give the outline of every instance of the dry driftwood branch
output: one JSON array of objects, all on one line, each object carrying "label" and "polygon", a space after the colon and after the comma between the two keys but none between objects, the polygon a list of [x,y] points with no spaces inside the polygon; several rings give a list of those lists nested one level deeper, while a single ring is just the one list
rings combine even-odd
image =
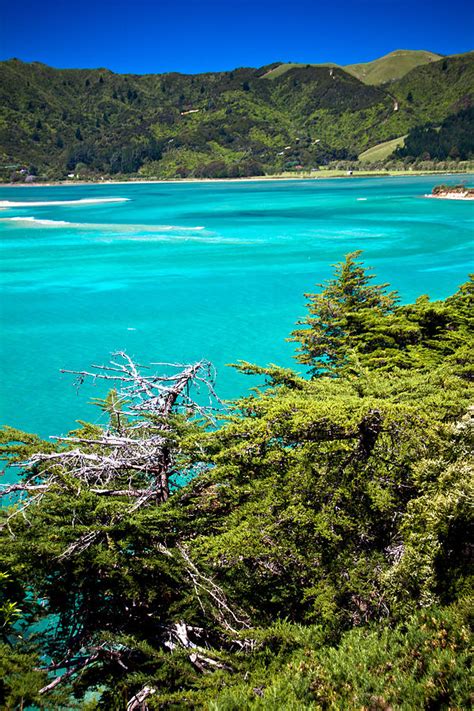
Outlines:
[{"label": "dry driftwood branch", "polygon": [[191,662],[197,669],[203,673],[207,673],[216,669],[223,669],[229,671],[233,671],[232,667],[221,662],[213,659],[209,657],[196,652],[194,652],[188,656]]},{"label": "dry driftwood branch", "polygon": [[3,486],[0,491],[0,496],[5,496],[15,492],[22,491],[27,491],[29,492],[38,491],[38,492],[47,490],[51,487],[49,483],[35,485],[31,485],[19,482],[14,484]]},{"label": "dry driftwood branch", "polygon": [[[110,496],[131,497],[133,498],[143,496],[150,493],[150,491],[146,489],[132,489],[134,488],[120,489],[88,488],[88,491],[100,496]],[[8,486],[0,490],[0,496],[5,496],[17,492],[44,492],[51,489],[51,484],[45,484],[31,485],[19,482]]]},{"label": "dry driftwood branch", "polygon": [[37,692],[42,695],[51,691],[59,685],[73,676],[84,670],[101,659],[111,659],[120,665],[123,669],[127,670],[128,668],[122,661],[123,652],[108,648],[104,642],[103,644],[89,647],[90,655],[77,658],[65,658],[60,663],[51,665],[38,669],[40,671],[53,671],[65,667],[70,667],[66,672],[56,677],[49,683]]},{"label": "dry driftwood branch", "polygon": [[202,638],[205,640],[208,633],[205,629],[189,625],[183,622],[179,622],[166,628],[170,637],[164,643],[172,653],[178,647],[185,649],[193,650],[188,657],[192,664],[200,671],[204,673],[217,669],[224,669],[229,671],[233,671],[230,666],[209,656],[209,650],[197,644],[190,639],[190,633],[194,634],[195,638]]},{"label": "dry driftwood branch", "polygon": [[95,652],[94,654],[90,655],[87,659],[73,667],[59,676],[54,678],[50,683],[40,689],[38,693],[42,695],[47,693],[51,691],[64,681],[68,679],[72,676],[81,671],[94,662],[99,658],[100,654],[99,652]]},{"label": "dry driftwood branch", "polygon": [[127,704],[126,711],[145,711],[148,707],[145,703],[146,699],[150,696],[156,693],[156,689],[152,687],[145,686],[138,692],[133,696]]},{"label": "dry driftwood branch", "polygon": [[165,642],[165,646],[169,648],[172,652],[178,645],[184,648],[197,648],[196,644],[190,640],[189,633],[197,630],[201,633],[204,631],[200,628],[197,628],[190,626],[183,622],[179,622],[168,627],[167,630],[169,637]]}]

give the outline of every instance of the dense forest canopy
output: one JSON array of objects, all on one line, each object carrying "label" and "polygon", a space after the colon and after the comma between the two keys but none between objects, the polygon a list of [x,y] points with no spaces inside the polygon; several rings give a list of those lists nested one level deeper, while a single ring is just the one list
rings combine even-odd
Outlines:
[{"label": "dense forest canopy", "polygon": [[410,131],[404,142],[404,146],[397,149],[394,154],[398,157],[420,156],[425,160],[470,159],[474,157],[474,105],[447,117],[439,127],[428,126],[416,127]]},{"label": "dense forest canopy", "polygon": [[144,177],[235,177],[314,169],[333,161],[354,161],[365,149],[406,135],[417,127],[441,127],[442,150],[430,150],[410,134],[410,152],[402,154],[413,161],[429,154],[433,159],[448,156],[451,160],[473,157],[472,132],[442,122],[464,110],[473,105],[474,53],[444,58],[430,57],[427,64],[416,66],[403,75],[385,67],[385,83],[366,83],[344,68],[327,65],[281,65],[204,74],[119,75],[106,70],[59,70],[37,63],[27,64],[15,59],[0,63],[0,178],[24,180],[26,174],[62,179],[69,174],[85,177],[136,175]]},{"label": "dense forest canopy", "polygon": [[[46,441],[7,427],[2,432],[2,454],[20,473],[17,484],[3,488],[3,496],[18,497],[2,509],[0,695],[3,709],[24,708],[139,709],[423,709],[467,708],[470,702],[469,651],[469,611],[472,577],[472,411],[474,282],[471,278],[443,302],[421,296],[414,304],[400,305],[395,293],[375,282],[355,252],[338,265],[333,279],[308,296],[308,315],[290,336],[300,344],[298,359],[310,373],[240,362],[237,367],[262,379],[254,393],[224,408],[218,401],[209,363],[164,369],[160,376],[139,368],[125,353],[115,354],[111,363],[76,374],[79,383],[89,377],[103,380],[110,393],[97,403],[107,418],[104,425],[81,422],[68,437]],[[196,385],[207,392],[205,400],[196,395]]]}]

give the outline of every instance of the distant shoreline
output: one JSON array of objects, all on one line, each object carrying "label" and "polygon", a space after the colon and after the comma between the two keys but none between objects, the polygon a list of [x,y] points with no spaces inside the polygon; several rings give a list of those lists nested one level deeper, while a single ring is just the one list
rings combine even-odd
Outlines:
[{"label": "distant shoreline", "polygon": [[425,196],[425,197],[454,200],[470,200],[474,199],[474,187],[469,187],[463,182],[455,185],[443,183],[433,187],[431,194]]},{"label": "distant shoreline", "polygon": [[435,195],[433,194],[427,194],[423,197],[429,198],[449,200],[474,200],[474,194],[449,192]]},{"label": "distant shoreline", "polygon": [[314,181],[341,178],[356,178],[409,177],[469,175],[471,171],[458,173],[439,171],[359,171],[350,175],[345,171],[322,171],[318,174],[287,174],[256,176],[237,178],[181,178],[161,179],[99,180],[62,180],[43,182],[21,183],[0,183],[0,188],[21,188],[67,186],[127,185],[136,184],[195,184],[218,183],[233,183],[267,181],[314,180]]}]

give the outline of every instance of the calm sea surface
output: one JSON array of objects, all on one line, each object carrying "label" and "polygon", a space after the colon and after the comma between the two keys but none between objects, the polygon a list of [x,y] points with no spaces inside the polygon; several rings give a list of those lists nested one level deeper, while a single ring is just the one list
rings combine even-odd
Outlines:
[{"label": "calm sea surface", "polygon": [[2,255],[1,309],[1,356],[3,376],[0,385],[1,421],[43,435],[66,432],[78,417],[97,420],[97,410],[86,402],[99,391],[91,388],[77,394],[70,376],[58,374],[60,368],[86,369],[90,364],[106,362],[111,351],[123,349],[142,362],[211,360],[218,370],[217,390],[224,399],[240,395],[253,383],[224,365],[240,359],[291,366],[294,344],[284,342],[298,318],[306,313],[303,293],[331,275],[331,265],[349,251],[363,249],[366,262],[374,266],[380,280],[391,282],[405,303],[426,292],[434,299],[449,296],[472,270],[474,205],[466,202],[422,199],[441,179],[437,177],[353,179],[306,181],[0,188],[0,232]]}]

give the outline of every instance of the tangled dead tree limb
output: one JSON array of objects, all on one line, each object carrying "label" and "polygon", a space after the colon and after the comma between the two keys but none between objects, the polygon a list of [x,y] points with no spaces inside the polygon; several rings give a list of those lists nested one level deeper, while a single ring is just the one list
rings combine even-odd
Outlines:
[{"label": "tangled dead tree limb", "polygon": [[[99,504],[97,517],[94,499],[87,525],[81,520],[82,534],[76,533],[73,513],[65,540],[58,552],[53,547],[51,563],[63,572],[83,563],[77,557],[89,548],[94,558],[94,545],[100,557],[102,543],[109,545],[111,530],[133,519],[135,512],[146,507],[160,506],[167,501],[174,478],[207,466],[195,453],[194,443],[189,451],[182,433],[195,432],[194,423],[198,420],[213,423],[216,410],[223,410],[214,390],[212,366],[204,360],[191,365],[166,364],[166,375],[149,374],[124,352],[114,354],[110,365],[92,366],[90,371],[63,371],[75,373],[78,386],[87,379],[106,382],[114,388],[105,399],[98,401],[109,417],[105,426],[88,425],[68,436],[52,437],[52,444],[24,439],[25,450],[20,448],[24,476],[20,481],[3,487],[0,496],[20,495],[5,524],[14,536],[15,531],[10,519],[19,514],[33,519],[28,507],[38,508],[59,496],[67,516],[69,503],[84,494],[83,501],[91,502],[89,495],[116,500],[110,505]],[[181,584],[202,609],[202,627],[188,624],[186,620],[176,621],[159,611],[156,619],[150,618],[156,629],[154,643],[164,651],[185,650],[189,663],[200,673],[232,669],[225,661],[225,653],[250,650],[254,644],[250,634],[250,617],[232,603],[220,587],[195,564],[184,543],[174,542],[168,546],[165,536],[162,541],[154,540],[153,547],[167,557]],[[111,642],[99,623],[96,627],[85,622],[87,614],[78,617],[78,610],[84,611],[88,603],[81,590],[63,627],[67,648],[62,650],[61,661],[41,670],[59,673],[38,691],[45,696],[64,683],[76,684],[87,674],[99,674],[102,667],[121,667],[124,671],[136,652],[134,645],[128,638],[128,616],[118,627],[117,634],[125,635],[126,641]],[[154,686],[146,685],[128,701],[129,709],[146,708],[148,697],[156,693]],[[71,634],[77,624],[83,625],[77,637]],[[149,616],[148,602],[144,601],[142,614]],[[12,456],[18,451],[17,443],[12,446]],[[19,455],[11,461],[19,464]]]},{"label": "tangled dead tree limb", "polygon": [[[230,633],[237,634],[239,631],[250,628],[250,620],[243,612],[232,609],[222,589],[212,580],[201,573],[191,559],[182,545],[178,545],[177,548],[185,563],[185,568],[194,588],[196,596],[202,606],[200,594],[205,593],[207,598],[212,600],[216,616],[220,624]],[[250,643],[249,639],[241,643],[241,648],[247,648]]]},{"label": "tangled dead tree limb", "polygon": [[148,686],[144,686],[141,690],[136,693],[130,700],[127,705],[126,711],[143,711],[149,707],[145,703],[147,698],[156,693],[156,689]]},{"label": "tangled dead tree limb", "polygon": [[[84,489],[98,496],[130,498],[130,505],[109,522],[115,524],[138,509],[150,503],[162,503],[169,498],[171,477],[184,473],[179,468],[180,449],[174,434],[174,415],[183,415],[187,418],[199,417],[212,422],[216,410],[221,404],[214,390],[214,373],[211,363],[203,361],[188,365],[168,363],[158,364],[166,368],[167,374],[143,374],[144,367],[137,364],[124,352],[116,352],[108,365],[93,365],[90,371],[61,370],[76,375],[76,385],[80,386],[85,380],[106,381],[114,387],[114,397],[109,399],[104,406],[110,416],[109,424],[95,437],[52,437],[58,447],[56,452],[36,451],[21,467],[30,474],[25,480],[3,488],[0,492],[1,496],[24,491],[28,495],[21,499],[13,515],[24,514],[28,506],[52,490],[78,494]],[[66,557],[83,550],[93,543],[102,533],[91,531],[70,545],[61,557]]]}]

